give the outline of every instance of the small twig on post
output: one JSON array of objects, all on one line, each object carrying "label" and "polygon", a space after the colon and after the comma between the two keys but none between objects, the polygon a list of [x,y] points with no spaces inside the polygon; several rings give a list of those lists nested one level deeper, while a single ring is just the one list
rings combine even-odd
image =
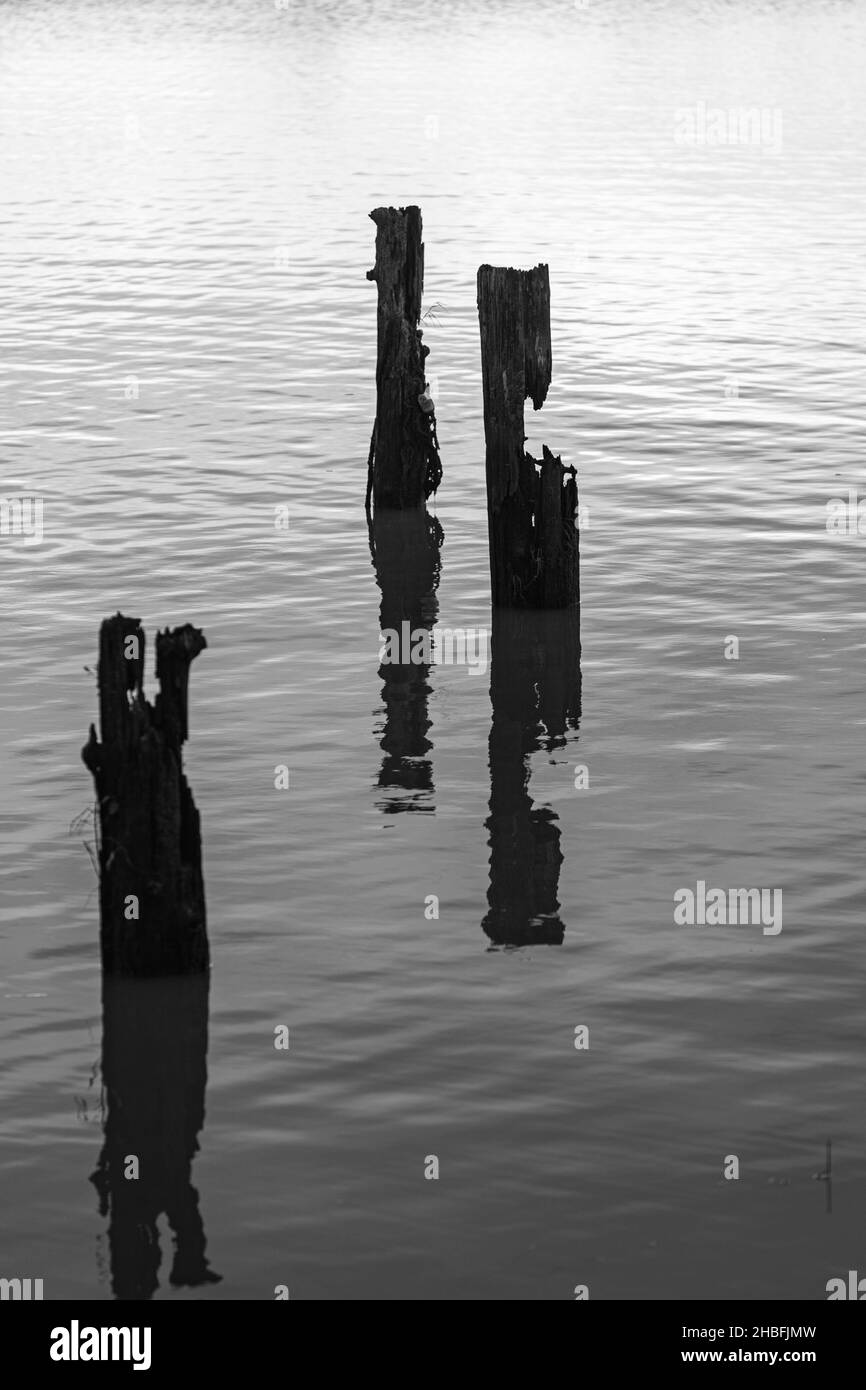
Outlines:
[{"label": "small twig on post", "polygon": [[579,553],[576,469],[565,466],[545,445],[540,462],[525,451],[524,402],[529,396],[538,411],[546,398],[552,375],[549,274],[546,264],[527,271],[483,265],[478,270],[477,286],[482,362],[491,585],[493,607],[556,609],[579,605]]},{"label": "small twig on post", "polygon": [[419,508],[437,489],[442,478],[433,404],[428,392],[424,362],[430,350],[423,343],[419,325],[423,289],[424,261],[421,212],[417,206],[404,208],[378,208],[369,213],[376,226],[376,263],[366,278],[376,281],[378,290],[376,383],[377,389],[377,410],[368,465],[367,507],[372,496],[374,507]]},{"label": "small twig on post", "polygon": [[101,742],[93,725],[81,756],[94,777],[99,808],[100,841],[99,850],[102,964],[107,974],[134,975],[185,974],[207,969],[209,962],[201,856],[200,819],[182,768],[182,746],[188,736],[188,684],[190,663],[207,645],[201,631],[189,625],[156,635],[156,671],[161,688],[152,707],[143,696],[145,636],[138,620],[118,614],[101,625],[98,673]]}]

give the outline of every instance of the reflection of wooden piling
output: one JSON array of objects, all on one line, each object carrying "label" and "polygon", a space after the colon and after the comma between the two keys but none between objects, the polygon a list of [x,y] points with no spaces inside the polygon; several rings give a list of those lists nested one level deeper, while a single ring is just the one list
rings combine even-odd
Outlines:
[{"label": "reflection of wooden piling", "polygon": [[[101,1215],[107,1216],[112,1289],[117,1299],[148,1300],[158,1287],[157,1272],[161,1261],[158,1222],[164,1212],[176,1240],[169,1282],[174,1286],[195,1286],[219,1281],[205,1258],[206,1242],[198,1195],[191,1182],[193,1157],[199,1149],[198,1137],[204,1123],[205,1105],[209,975],[201,974],[170,979],[120,979],[103,976],[103,1030],[102,1075],[104,1112],[104,1143],[93,1181],[99,1194]],[[137,1160],[137,1177],[131,1174],[130,1159]]]},{"label": "reflection of wooden piling", "polygon": [[525,451],[524,400],[530,396],[537,411],[546,398],[552,375],[549,274],[545,264],[528,271],[480,266],[477,284],[481,342],[492,601],[494,606],[557,609],[579,604],[576,469],[567,467],[544,446],[540,462]]},{"label": "reflection of wooden piling", "polygon": [[[438,617],[437,591],[443,535],[440,522],[423,507],[405,511],[384,510],[376,512],[370,523],[370,549],[381,594],[380,632],[403,634],[407,623],[409,633],[432,630]],[[409,796],[388,799],[381,808],[390,812],[434,809],[429,799],[433,791],[432,768],[429,758],[429,665],[424,663],[383,661],[379,671],[385,708],[385,725],[380,745],[384,755],[378,782],[379,788],[403,790]]]},{"label": "reflection of wooden piling", "polygon": [[419,506],[438,488],[442,476],[433,406],[428,394],[424,361],[430,350],[421,341],[420,321],[424,271],[421,213],[415,205],[402,209],[380,207],[369,214],[377,226],[375,266],[366,277],[377,282],[378,292],[376,389],[377,409],[368,465],[367,502],[379,507],[412,508]]},{"label": "reflection of wooden piling", "polygon": [[94,776],[99,807],[101,943],[104,969],[110,974],[143,975],[188,973],[208,968],[208,958],[199,815],[182,769],[182,745],[188,736],[187,703],[190,661],[207,645],[202,632],[189,625],[156,635],[156,674],[161,688],[152,707],[143,694],[145,635],[138,621],[118,614],[101,625],[98,673],[101,742],[93,726],[81,756]]},{"label": "reflection of wooden piling", "polygon": [[581,685],[579,629],[575,612],[571,610],[540,613],[495,611],[492,638],[491,692],[492,716],[489,749],[491,787],[489,820],[490,883],[483,929],[495,945],[561,944],[564,934],[558,899],[559,872],[563,861],[557,817],[549,807],[535,806],[529,792],[531,754],[541,747],[552,749],[563,745],[570,731],[577,731],[580,717]]}]

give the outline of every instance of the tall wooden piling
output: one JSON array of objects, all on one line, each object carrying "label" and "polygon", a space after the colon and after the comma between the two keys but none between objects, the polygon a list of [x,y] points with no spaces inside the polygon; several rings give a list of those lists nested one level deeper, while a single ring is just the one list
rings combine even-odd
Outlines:
[{"label": "tall wooden piling", "polygon": [[81,756],[94,777],[98,802],[101,940],[103,966],[107,974],[145,976],[192,973],[208,968],[209,960],[201,854],[200,820],[182,767],[182,746],[188,735],[188,686],[190,662],[208,645],[201,631],[189,625],[156,635],[156,673],[160,688],[153,706],[145,698],[143,688],[145,635],[138,620],[119,614],[101,623],[98,670],[100,739],[93,725]]},{"label": "tall wooden piling", "polygon": [[368,462],[367,506],[403,508],[418,508],[437,490],[442,476],[433,403],[429,395],[424,364],[430,349],[423,344],[420,322],[424,272],[421,209],[413,205],[406,208],[378,208],[369,213],[377,228],[375,265],[366,278],[376,281],[378,292],[376,385],[377,409]]},{"label": "tall wooden piling", "polygon": [[552,376],[549,272],[545,264],[528,271],[482,265],[478,270],[477,291],[481,342],[491,583],[493,607],[556,609],[579,605],[579,552],[576,473],[544,446],[541,461],[525,451],[524,401],[531,397],[535,411],[544,403]]}]

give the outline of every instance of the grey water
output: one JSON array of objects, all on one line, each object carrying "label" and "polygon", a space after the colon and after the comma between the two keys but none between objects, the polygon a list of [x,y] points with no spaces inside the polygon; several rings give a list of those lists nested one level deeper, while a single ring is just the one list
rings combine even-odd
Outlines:
[{"label": "grey water", "polygon": [[[453,0],[420,8],[386,0],[137,0],[7,0],[0,11],[0,494],[42,500],[42,540],[0,536],[3,737],[0,741],[0,1276],[43,1278],[46,1298],[271,1299],[282,1284],[294,1299],[571,1299],[582,1284],[592,1299],[812,1299],[861,1262],[866,1161],[863,885],[864,552],[851,493],[863,488],[866,8],[843,0]],[[192,621],[209,639],[192,672],[186,767],[202,819],[212,974],[205,992],[102,1004],[91,780],[78,755],[96,711],[97,626],[118,609],[156,629]],[[491,629],[475,271],[481,263],[531,265],[550,265],[554,382],[527,434],[578,467],[581,519],[581,663],[550,632],[494,644],[494,671],[440,664],[391,676],[379,665],[380,619],[402,601],[442,627]],[[420,204],[426,248],[424,326],[445,476],[423,535],[397,520],[372,557],[362,503],[375,394],[374,206]],[[107,1064],[126,1068],[133,1123],[170,1169],[153,1245],[99,1210]],[[784,926],[675,924],[674,893],[696,885],[781,891]],[[146,1099],[171,1076],[173,1047],[191,1018],[196,1062],[168,1117]],[[827,528],[833,498],[854,508],[852,535]]]}]

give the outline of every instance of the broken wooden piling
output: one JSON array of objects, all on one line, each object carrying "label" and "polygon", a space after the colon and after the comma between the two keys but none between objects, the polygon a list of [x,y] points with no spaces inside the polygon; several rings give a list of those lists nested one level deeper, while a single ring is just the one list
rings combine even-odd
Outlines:
[{"label": "broken wooden piling", "polygon": [[369,213],[377,228],[375,265],[366,278],[376,281],[378,290],[376,382],[377,406],[368,462],[366,506],[402,508],[418,508],[437,490],[442,476],[433,403],[429,395],[424,362],[430,351],[422,342],[420,322],[424,272],[421,213],[417,205],[404,208],[378,208]]},{"label": "broken wooden piling", "polygon": [[138,620],[118,614],[101,624],[98,670],[100,739],[93,725],[81,756],[94,777],[98,802],[101,944],[105,973],[132,976],[186,974],[207,969],[209,961],[201,854],[200,820],[182,766],[182,746],[187,737],[189,664],[208,645],[201,631],[189,625],[156,635],[156,673],[160,688],[153,706],[145,698],[143,688],[145,635]]},{"label": "broken wooden piling", "polygon": [[541,461],[525,451],[524,402],[529,397],[537,411],[545,400],[552,376],[549,269],[541,264],[529,271],[481,265],[476,282],[481,343],[491,586],[493,607],[557,609],[579,605],[579,552],[576,472],[544,446]]}]

